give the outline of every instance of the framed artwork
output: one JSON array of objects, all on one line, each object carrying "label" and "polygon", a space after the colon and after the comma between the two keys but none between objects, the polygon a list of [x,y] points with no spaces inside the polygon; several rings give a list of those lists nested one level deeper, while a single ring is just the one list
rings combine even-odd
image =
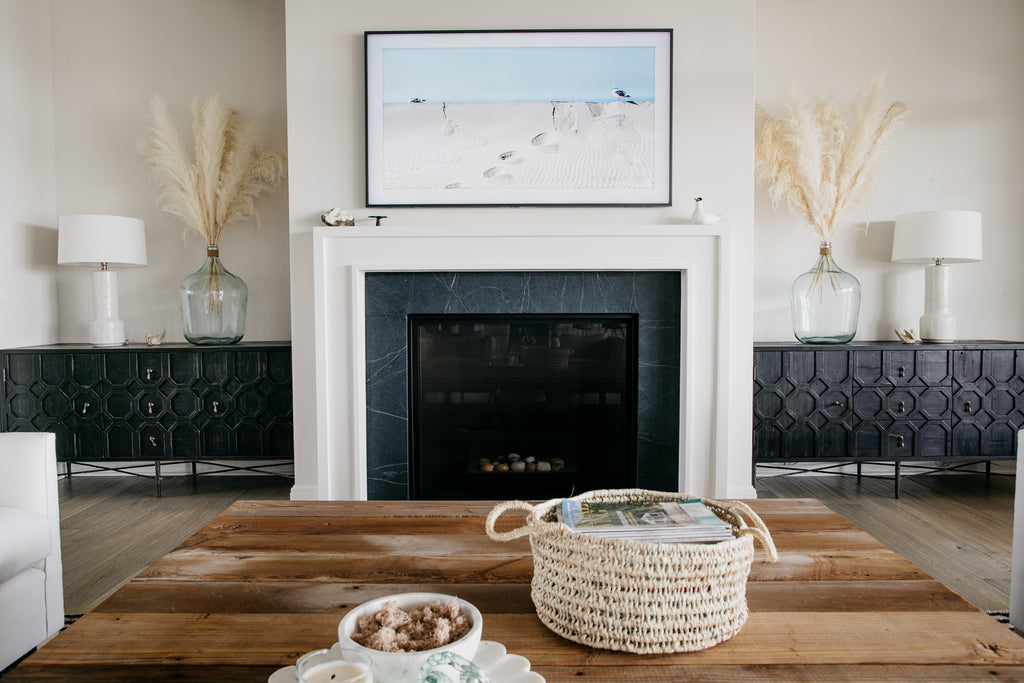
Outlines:
[{"label": "framed artwork", "polygon": [[365,33],[366,101],[366,206],[671,205],[671,160],[672,31],[668,29],[606,30],[370,32]]}]

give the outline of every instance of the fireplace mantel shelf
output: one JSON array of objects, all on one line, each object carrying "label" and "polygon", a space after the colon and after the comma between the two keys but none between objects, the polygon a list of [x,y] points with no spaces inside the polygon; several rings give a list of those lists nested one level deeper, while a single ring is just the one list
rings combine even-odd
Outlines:
[{"label": "fireplace mantel shelf", "polygon": [[372,238],[430,239],[441,237],[481,238],[494,237],[539,238],[566,237],[666,237],[670,236],[703,237],[719,237],[729,233],[729,226],[726,222],[710,225],[684,224],[640,225],[614,225],[572,224],[552,226],[548,225],[470,225],[411,225],[396,227],[387,224],[380,226],[317,227],[314,232],[315,239],[343,238],[347,239]]}]

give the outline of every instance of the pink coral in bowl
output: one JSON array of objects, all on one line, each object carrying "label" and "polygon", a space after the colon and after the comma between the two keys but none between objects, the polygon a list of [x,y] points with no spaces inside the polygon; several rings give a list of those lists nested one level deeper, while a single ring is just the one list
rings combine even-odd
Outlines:
[{"label": "pink coral in bowl", "polygon": [[[338,628],[339,643],[341,648],[358,650],[371,658],[375,680],[391,682],[407,681],[414,683],[419,680],[420,667],[431,655],[442,652],[451,652],[471,662],[478,650],[482,634],[482,615],[474,605],[454,596],[430,593],[405,593],[386,596],[363,603],[352,609],[341,621]],[[452,601],[458,602],[461,614],[467,617],[471,623],[470,631],[461,638],[441,647],[413,652],[386,652],[368,647],[354,641],[351,637],[357,630],[359,617],[373,614],[383,609],[387,603],[394,602],[396,607],[407,612],[435,602],[448,603]]]}]

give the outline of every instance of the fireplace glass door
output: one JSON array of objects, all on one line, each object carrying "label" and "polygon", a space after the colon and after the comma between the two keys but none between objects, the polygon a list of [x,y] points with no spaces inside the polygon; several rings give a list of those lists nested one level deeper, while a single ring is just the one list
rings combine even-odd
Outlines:
[{"label": "fireplace glass door", "polygon": [[410,367],[411,494],[413,499],[542,499],[567,496],[598,488],[618,488],[636,486],[637,316],[632,314],[480,315],[409,315]]}]

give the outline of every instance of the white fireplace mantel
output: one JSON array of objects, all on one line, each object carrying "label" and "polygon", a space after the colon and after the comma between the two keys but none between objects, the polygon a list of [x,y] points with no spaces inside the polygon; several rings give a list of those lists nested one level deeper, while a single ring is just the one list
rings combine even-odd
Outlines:
[{"label": "white fireplace mantel", "polygon": [[315,393],[315,453],[296,452],[296,480],[292,499],[361,500],[367,497],[365,300],[364,283],[367,272],[577,270],[680,271],[682,285],[679,478],[677,490],[696,495],[733,498],[756,497],[751,482],[750,345],[730,338],[736,284],[730,278],[733,262],[729,225],[503,227],[317,228],[313,236],[313,319],[314,369],[313,386],[304,389]]}]

